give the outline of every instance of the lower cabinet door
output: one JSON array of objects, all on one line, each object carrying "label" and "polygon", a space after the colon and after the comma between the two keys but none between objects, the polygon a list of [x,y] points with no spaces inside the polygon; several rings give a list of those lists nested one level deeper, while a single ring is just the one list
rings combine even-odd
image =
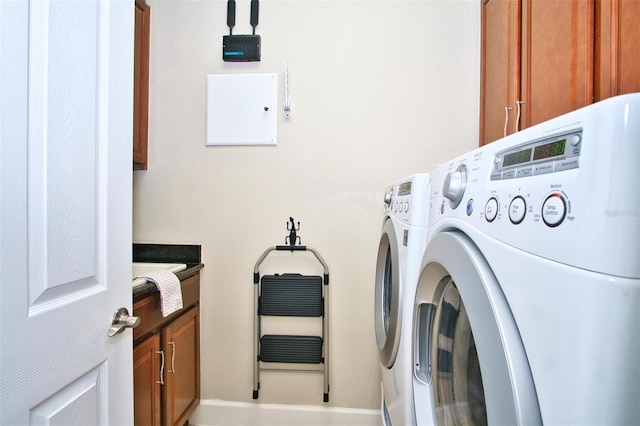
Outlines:
[{"label": "lower cabinet door", "polygon": [[199,323],[199,309],[197,305],[172,322],[163,329],[163,348],[165,356],[164,417],[166,425],[183,425],[199,403],[200,395]]},{"label": "lower cabinet door", "polygon": [[134,424],[142,426],[155,426],[161,424],[161,385],[162,379],[161,374],[162,354],[159,334],[155,334],[136,346],[133,351],[134,373]]}]

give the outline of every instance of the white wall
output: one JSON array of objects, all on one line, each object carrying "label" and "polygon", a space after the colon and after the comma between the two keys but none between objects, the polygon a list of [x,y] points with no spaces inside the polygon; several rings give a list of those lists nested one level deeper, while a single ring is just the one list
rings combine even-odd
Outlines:
[{"label": "white wall", "polygon": [[[151,21],[149,171],[134,172],[134,242],[201,243],[206,267],[202,273],[201,310],[202,398],[251,402],[252,387],[253,297],[252,270],[257,259],[268,246],[283,244],[289,215],[302,222],[302,242],[317,249],[330,266],[331,406],[376,409],[379,405],[379,377],[373,321],[374,270],[382,215],[383,192],[390,183],[409,174],[429,171],[437,165],[477,146],[479,89],[479,0],[370,0],[263,0],[260,4],[260,23],[256,31],[262,36],[262,61],[258,63],[226,63],[221,60],[222,36],[226,34],[226,0],[153,0]],[[289,82],[293,117],[287,121],[279,111],[277,147],[205,147],[205,75],[219,73],[278,73],[280,78],[279,105],[282,101],[283,61],[289,62]],[[322,376],[263,373],[260,402],[322,404]],[[250,33],[248,0],[238,0],[235,34]]]}]

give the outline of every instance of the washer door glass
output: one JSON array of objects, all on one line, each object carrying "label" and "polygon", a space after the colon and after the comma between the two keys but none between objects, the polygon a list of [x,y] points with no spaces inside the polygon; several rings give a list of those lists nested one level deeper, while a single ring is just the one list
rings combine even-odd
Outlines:
[{"label": "washer door glass", "polygon": [[437,422],[441,425],[542,424],[533,378],[518,329],[500,284],[482,252],[467,235],[456,231],[448,231],[434,235],[427,247],[424,257],[424,268],[419,279],[414,302],[414,393],[418,423]]},{"label": "washer door glass", "polygon": [[391,258],[391,250],[387,250],[384,266],[384,273],[381,278],[382,292],[382,311],[383,323],[385,334],[388,334],[391,312],[391,307],[393,300],[393,266]]},{"label": "washer door glass", "polygon": [[396,239],[392,221],[388,220],[384,226],[379,246],[376,270],[375,293],[375,318],[376,338],[378,346],[380,362],[384,366],[389,368],[394,364],[400,339],[400,288],[398,256],[398,243]]},{"label": "washer door glass", "polygon": [[456,286],[451,277],[446,277],[447,283],[436,313],[437,335],[437,350],[436,355],[437,377],[435,381],[436,387],[436,413],[440,425],[487,425],[487,416],[481,372],[475,343],[468,316],[463,302]]}]

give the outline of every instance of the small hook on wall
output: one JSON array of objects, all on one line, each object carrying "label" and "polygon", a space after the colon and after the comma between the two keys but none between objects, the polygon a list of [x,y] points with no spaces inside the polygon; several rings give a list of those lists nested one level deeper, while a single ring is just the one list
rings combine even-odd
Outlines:
[{"label": "small hook on wall", "polygon": [[286,60],[285,62],[284,73],[284,115],[287,120],[291,117],[291,103],[289,95],[288,82],[288,64]]}]

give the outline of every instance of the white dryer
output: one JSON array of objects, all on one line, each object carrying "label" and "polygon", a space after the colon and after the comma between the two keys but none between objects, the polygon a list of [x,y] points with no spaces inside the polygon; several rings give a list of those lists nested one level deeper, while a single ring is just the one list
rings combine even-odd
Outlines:
[{"label": "white dryer", "polygon": [[384,424],[402,425],[415,423],[415,414],[413,405],[412,362],[411,340],[412,334],[413,301],[421,263],[426,245],[427,211],[430,176],[426,174],[418,174],[403,179],[393,184],[385,194],[384,206],[385,210],[377,259],[375,289],[375,329],[381,367],[382,388],[381,409]]},{"label": "white dryer", "polygon": [[418,424],[563,425],[605,425],[640,424],[640,156],[640,93],[608,99],[530,128],[455,159],[432,172],[428,242],[414,299],[414,396]]}]

